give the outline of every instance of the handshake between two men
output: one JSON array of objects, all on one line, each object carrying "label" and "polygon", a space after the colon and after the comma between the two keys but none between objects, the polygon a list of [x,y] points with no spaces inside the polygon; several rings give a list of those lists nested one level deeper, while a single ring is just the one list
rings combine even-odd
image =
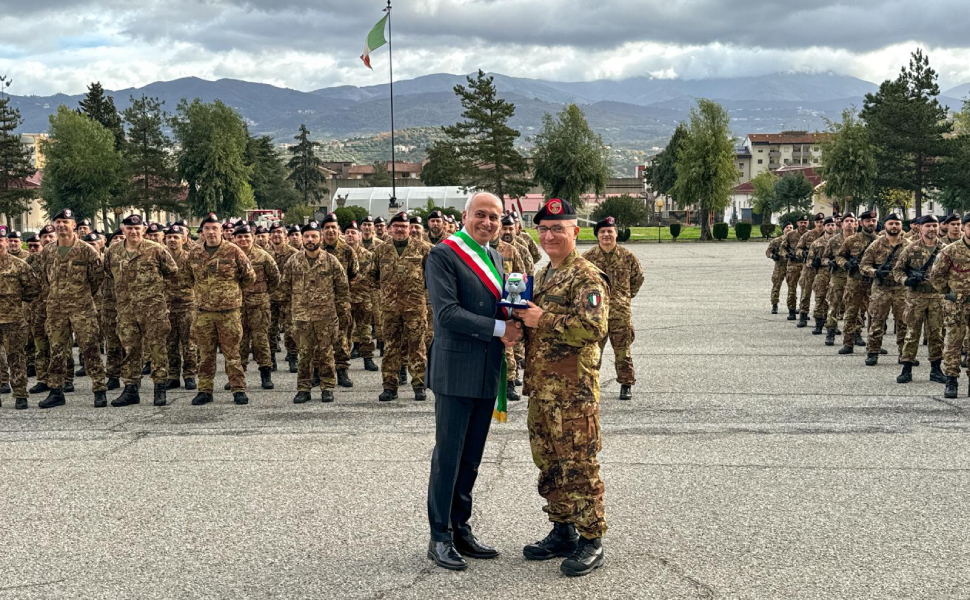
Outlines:
[{"label": "handshake between two men", "polygon": [[506,325],[505,334],[500,338],[506,347],[512,346],[523,338],[523,326],[533,328],[537,327],[539,320],[543,314],[543,310],[530,301],[526,301],[528,308],[518,309],[513,309],[513,318],[506,321]]}]

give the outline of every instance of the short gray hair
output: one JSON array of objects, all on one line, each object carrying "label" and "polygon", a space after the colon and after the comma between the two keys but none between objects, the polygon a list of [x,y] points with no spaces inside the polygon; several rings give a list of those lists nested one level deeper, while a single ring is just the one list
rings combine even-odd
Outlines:
[{"label": "short gray hair", "polygon": [[486,196],[491,198],[498,203],[502,210],[504,210],[504,205],[501,199],[498,198],[498,196],[492,193],[483,191],[479,191],[472,194],[467,200],[464,208],[464,212],[468,212],[472,204],[475,199],[481,196]]}]

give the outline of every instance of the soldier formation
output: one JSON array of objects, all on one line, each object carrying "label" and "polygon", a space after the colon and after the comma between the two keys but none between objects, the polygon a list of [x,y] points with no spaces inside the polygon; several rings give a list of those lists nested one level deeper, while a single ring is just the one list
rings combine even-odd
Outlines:
[{"label": "soldier formation", "polygon": [[[952,214],[941,220],[930,214],[910,222],[910,231],[904,233],[902,220],[894,213],[885,217],[877,234],[877,213],[868,210],[857,217],[851,213],[829,216],[815,215],[815,227],[808,230],[809,216],[803,215],[779,237],[769,243],[766,255],[775,262],[771,292],[772,315],[778,312],[781,282],[787,282],[788,320],[797,321],[797,328],[807,327],[810,311],[814,320],[813,335],[825,334],[824,345],[834,346],[838,335],[843,336],[839,355],[855,354],[855,347],[865,347],[867,366],[877,366],[880,356],[889,354],[883,343],[891,312],[901,372],[896,381],[902,385],[913,380],[913,368],[920,365],[916,357],[921,340],[928,345],[929,381],[945,384],[944,397],[956,398],[961,366],[966,368],[967,332],[970,296],[970,213],[962,218]],[[867,328],[868,340],[861,334]],[[812,296],[816,304],[811,312]]]}]

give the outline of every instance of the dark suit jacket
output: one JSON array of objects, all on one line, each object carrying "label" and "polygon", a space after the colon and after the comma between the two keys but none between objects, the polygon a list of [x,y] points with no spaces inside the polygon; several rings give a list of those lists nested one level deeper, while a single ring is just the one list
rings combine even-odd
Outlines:
[{"label": "dark suit jacket", "polygon": [[[494,322],[497,317],[496,299],[480,280],[452,249],[444,244],[438,244],[429,253],[426,268],[426,282],[434,312],[434,339],[429,353],[426,386],[438,394],[478,398],[494,398],[498,395],[500,374],[504,346],[499,338],[493,336]],[[485,246],[500,276],[504,277],[502,257],[495,249]]]}]

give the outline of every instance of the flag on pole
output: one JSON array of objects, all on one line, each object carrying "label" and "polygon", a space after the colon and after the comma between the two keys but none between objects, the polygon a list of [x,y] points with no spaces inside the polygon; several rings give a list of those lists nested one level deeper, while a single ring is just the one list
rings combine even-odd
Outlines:
[{"label": "flag on pole", "polygon": [[389,15],[385,15],[371,30],[366,38],[364,51],[360,58],[367,67],[372,69],[369,56],[371,52],[386,44],[387,42],[384,33],[386,23]]}]

